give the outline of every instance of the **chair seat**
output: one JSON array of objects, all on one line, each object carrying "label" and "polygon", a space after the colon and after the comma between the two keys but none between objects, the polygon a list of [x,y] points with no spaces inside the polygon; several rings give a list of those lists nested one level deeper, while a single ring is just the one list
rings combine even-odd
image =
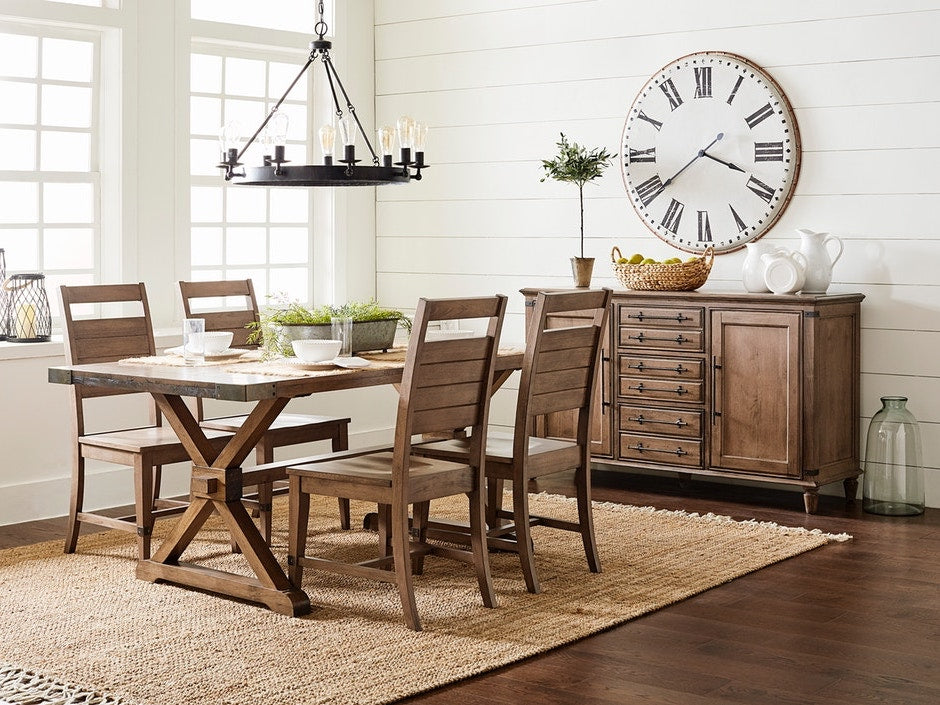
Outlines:
[{"label": "chair seat", "polygon": [[[350,424],[350,418],[342,418],[326,416],[294,414],[280,414],[268,430],[273,431],[281,429],[296,429],[308,427],[327,426],[332,426],[336,424]],[[230,416],[203,420],[200,424],[203,428],[222,431],[235,432],[240,429],[247,418],[247,414]]]},{"label": "chair seat", "polygon": [[[424,455],[455,461],[467,455],[469,447],[469,439],[454,439],[417,445],[415,450]],[[514,436],[510,433],[490,432],[487,436],[486,458],[487,462],[508,463],[512,461]],[[555,439],[529,436],[528,453],[530,457],[577,447],[576,443]]]},{"label": "chair seat", "polygon": [[[153,427],[147,427],[123,430],[81,436],[78,440],[80,445],[104,448],[133,453],[163,449],[173,446],[183,447],[178,437],[171,427],[165,426]],[[217,431],[211,431],[205,434],[209,440],[216,440],[229,438],[230,434]],[[189,457],[184,450],[183,455],[185,460]]]},{"label": "chair seat", "polygon": [[[287,470],[288,475],[298,476],[302,479],[323,482],[341,482],[347,484],[352,481],[359,485],[384,490],[391,490],[393,452],[379,452],[350,458],[291,466]],[[409,471],[409,487],[413,496],[423,496],[428,487],[453,486],[454,494],[472,490],[474,481],[472,468],[466,464],[442,460],[411,456]]]}]

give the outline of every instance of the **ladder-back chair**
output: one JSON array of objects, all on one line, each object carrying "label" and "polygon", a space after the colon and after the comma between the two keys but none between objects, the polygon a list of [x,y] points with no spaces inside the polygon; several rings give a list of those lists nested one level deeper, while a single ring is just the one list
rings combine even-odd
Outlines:
[{"label": "ladder-back chair", "polygon": [[[290,467],[289,571],[292,582],[299,587],[305,567],[396,583],[408,628],[421,630],[413,588],[412,570],[420,574],[424,556],[432,553],[473,563],[485,607],[495,607],[496,600],[491,581],[485,533],[483,458],[494,364],[506,303],[505,295],[484,298],[419,300],[401,384],[393,451],[355,451]],[[310,494],[355,498],[379,504],[379,557],[354,565],[306,555]],[[410,542],[409,506],[427,505],[432,499],[465,493],[469,499],[470,550],[428,544],[425,529],[418,529],[415,543]],[[439,432],[472,426],[472,441],[465,457],[458,462],[421,458],[412,454],[412,435]],[[486,319],[485,334],[477,337],[426,342],[428,321]]]}]

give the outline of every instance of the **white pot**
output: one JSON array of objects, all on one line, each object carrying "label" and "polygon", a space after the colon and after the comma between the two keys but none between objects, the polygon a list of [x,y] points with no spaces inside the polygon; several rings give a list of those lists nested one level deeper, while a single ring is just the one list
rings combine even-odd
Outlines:
[{"label": "white pot", "polygon": [[746,243],[747,253],[742,269],[742,279],[745,290],[754,293],[769,292],[764,276],[765,265],[761,258],[765,254],[771,253],[776,247],[771,243],[758,241]]},{"label": "white pot", "polygon": [[804,286],[806,261],[801,253],[788,251],[781,248],[773,252],[762,255],[761,259],[765,266],[764,277],[767,288],[775,294],[791,294],[800,290]]},{"label": "white pot", "polygon": [[[801,237],[800,253],[804,256],[806,262],[805,281],[802,289],[803,293],[825,293],[831,281],[833,267],[840,257],[843,251],[843,243],[839,238],[824,232],[816,232],[806,229],[796,229]],[[838,249],[834,257],[830,258],[828,243],[835,242]]]}]

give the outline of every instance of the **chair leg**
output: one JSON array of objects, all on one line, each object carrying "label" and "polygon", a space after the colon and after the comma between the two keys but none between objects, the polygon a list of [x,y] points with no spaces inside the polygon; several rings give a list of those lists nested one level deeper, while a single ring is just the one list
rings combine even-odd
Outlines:
[{"label": "chair leg", "polygon": [[487,526],[493,529],[498,528],[502,525],[503,520],[498,517],[498,512],[502,509],[504,485],[504,480],[500,479],[489,479],[487,482],[487,491],[486,520]]},{"label": "chair leg", "polygon": [[301,589],[303,570],[300,560],[305,554],[305,549],[308,530],[310,500],[310,496],[302,491],[300,485],[300,478],[293,476],[289,478],[289,526],[288,549],[288,577],[295,587]]},{"label": "chair leg", "polygon": [[64,549],[65,554],[75,553],[77,542],[80,531],[80,523],[77,515],[82,511],[85,475],[85,460],[80,455],[77,448],[73,463],[73,471],[71,481],[71,486],[69,516],[69,521]]},{"label": "chair leg", "polygon": [[591,493],[590,466],[583,465],[576,470],[575,476],[579,521],[584,548],[590,571],[596,573],[602,572],[596,545],[592,510]]},{"label": "chair leg", "polygon": [[496,607],[497,603],[492,583],[486,533],[485,510],[481,491],[467,493],[469,504],[470,533],[474,564],[484,606],[490,608]]},{"label": "chair leg", "polygon": [[391,537],[395,573],[406,625],[415,631],[421,631],[421,624],[417,609],[413,587],[410,545],[408,505],[402,504],[392,510]]},{"label": "chair leg", "polygon": [[153,471],[153,493],[152,500],[154,507],[160,498],[161,493],[162,475],[162,466],[154,466]]},{"label": "chair leg", "polygon": [[272,537],[272,521],[273,499],[273,483],[267,482],[258,485],[257,490],[258,500],[260,507],[260,515],[261,531],[266,543],[270,546]]},{"label": "chair leg", "polygon": [[154,467],[140,455],[136,455],[134,463],[135,509],[137,532],[138,560],[146,560],[150,558],[151,544],[151,539],[154,523],[153,513]]},{"label": "chair leg", "polygon": [[534,557],[528,502],[527,482],[514,479],[513,484],[513,507],[517,549],[527,589],[531,593],[536,594],[541,592],[534,561]]},{"label": "chair leg", "polygon": [[[413,504],[412,515],[412,529],[417,532],[417,539],[420,544],[425,544],[427,539],[427,533],[429,518],[429,512],[430,502],[421,502]],[[413,575],[422,575],[424,564],[424,554],[413,557],[412,561],[413,571]]]},{"label": "chair leg", "polygon": [[[337,423],[334,434],[331,440],[331,445],[333,453],[341,451],[348,450],[348,428],[346,423]],[[348,498],[338,497],[337,499],[341,530],[349,530],[351,526],[350,511],[350,502]]]},{"label": "chair leg", "polygon": [[377,506],[377,530],[379,542],[379,557],[384,557],[392,554],[391,545],[391,533],[390,529],[391,519],[391,506],[382,504]]}]

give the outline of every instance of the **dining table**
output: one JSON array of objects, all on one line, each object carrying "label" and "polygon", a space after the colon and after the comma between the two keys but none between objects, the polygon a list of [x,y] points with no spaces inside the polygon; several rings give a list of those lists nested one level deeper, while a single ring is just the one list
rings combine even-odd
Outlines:
[{"label": "dining table", "polygon": [[[300,586],[292,584],[242,502],[243,488],[285,478],[285,467],[296,460],[244,468],[242,464],[291,399],[340,390],[401,384],[406,350],[394,349],[365,356],[370,365],[349,369],[332,365],[298,365],[276,360],[266,362],[253,358],[185,365],[168,355],[91,364],[49,367],[48,378],[51,383],[99,387],[151,394],[167,423],[172,427],[192,460],[190,503],[150,559],[137,562],[136,577],[153,582],[162,581],[265,605],[274,612],[297,617],[311,612],[310,599]],[[254,577],[232,573],[181,560],[182,554],[214,513],[219,516],[249,565]],[[252,403],[247,419],[219,451],[210,441],[186,400],[191,397]],[[501,349],[498,353],[491,394],[522,366],[523,352],[517,349]]]}]

